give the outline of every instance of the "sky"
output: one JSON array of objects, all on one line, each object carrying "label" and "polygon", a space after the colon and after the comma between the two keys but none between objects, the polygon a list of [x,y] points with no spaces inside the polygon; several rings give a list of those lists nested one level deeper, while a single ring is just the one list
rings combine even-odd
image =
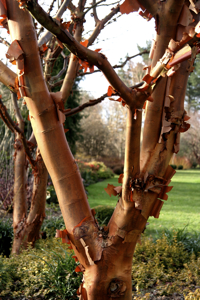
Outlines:
[{"label": "sky", "polygon": [[[123,61],[127,55],[131,56],[138,53],[137,44],[144,47],[146,46],[146,41],[154,39],[155,33],[155,24],[154,19],[148,22],[140,16],[137,12],[133,12],[133,13],[121,15],[120,13],[115,16],[116,20],[110,24],[109,24],[103,29],[98,37],[98,41],[93,42],[95,43],[89,48],[95,50],[93,49],[102,48],[101,52],[107,57],[109,62],[113,65],[118,64],[121,58]],[[87,91],[92,97],[97,98],[106,92],[109,84],[107,80],[102,73],[93,74],[84,76],[85,79],[80,82],[79,88],[83,91]],[[94,20],[90,12],[86,16],[86,21],[84,24],[84,31],[83,36],[86,40],[92,32],[88,32],[94,29]],[[110,12],[111,8],[116,6],[116,2],[110,6],[100,6],[97,11],[100,20]],[[3,62],[6,63],[5,53],[7,52],[7,46],[0,44],[0,56]],[[70,20],[70,16],[69,11],[65,13],[63,18],[66,22]],[[8,36],[5,29],[0,29],[0,36]],[[39,4],[43,4],[44,9],[47,11],[49,5],[48,5],[39,0]],[[133,61],[141,60],[141,58],[137,57]],[[112,3],[111,0],[107,0],[106,3]],[[14,71],[13,66],[9,64],[9,65]],[[52,17],[55,13],[53,10]],[[104,1],[101,5],[105,5]]]}]

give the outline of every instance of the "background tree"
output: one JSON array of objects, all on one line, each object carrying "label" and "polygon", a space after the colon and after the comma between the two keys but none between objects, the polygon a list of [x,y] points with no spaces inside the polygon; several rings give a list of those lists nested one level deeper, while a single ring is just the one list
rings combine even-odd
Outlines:
[{"label": "background tree", "polygon": [[187,85],[186,98],[186,108],[188,112],[189,113],[193,113],[197,112],[200,108],[200,89],[199,85],[200,73],[200,58],[198,55],[196,59],[194,65],[195,67],[192,73],[190,74]]},{"label": "background tree", "polygon": [[191,128],[190,126],[190,131],[183,134],[181,141],[181,147],[180,156],[181,154],[184,156],[188,157],[191,163],[195,166],[198,164],[200,165],[200,135],[199,131],[200,121],[200,117],[198,112],[194,113],[196,114],[193,114],[190,120]]}]

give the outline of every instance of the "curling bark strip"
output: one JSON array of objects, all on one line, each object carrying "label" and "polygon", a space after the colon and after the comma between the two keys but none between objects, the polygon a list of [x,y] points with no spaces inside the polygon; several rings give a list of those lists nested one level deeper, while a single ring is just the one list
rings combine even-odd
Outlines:
[{"label": "curling bark strip", "polygon": [[[157,83],[156,90],[151,94],[154,100],[152,103],[148,103],[146,111],[146,118],[144,126],[144,136],[142,145],[141,154],[141,166],[143,173],[145,173],[149,159],[158,141],[160,133],[160,126],[162,117],[162,113],[164,97],[166,85],[166,77]],[[170,3],[161,3],[160,8],[157,12],[158,26],[159,31],[156,37],[154,56],[153,54],[152,68],[156,65],[157,61],[162,57],[165,51],[168,47],[170,40],[175,38],[177,27],[177,23],[179,16],[181,12],[184,1],[183,0],[176,2],[171,0]],[[162,16],[165,15],[165,18]]]}]

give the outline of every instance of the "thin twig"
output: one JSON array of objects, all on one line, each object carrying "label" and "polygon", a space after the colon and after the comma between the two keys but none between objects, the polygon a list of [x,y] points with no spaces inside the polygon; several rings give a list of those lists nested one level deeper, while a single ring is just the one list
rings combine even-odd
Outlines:
[{"label": "thin twig", "polygon": [[[26,139],[24,133],[17,125],[12,119],[9,114],[7,110],[7,109],[3,103],[1,99],[0,100],[0,114],[1,118],[3,115],[3,120],[11,131],[13,132],[17,132],[21,135],[23,144],[24,146],[25,152],[29,161],[29,162],[33,169],[35,168],[36,163],[34,159],[32,157],[29,147],[28,147]],[[13,92],[12,95],[15,95]]]},{"label": "thin twig", "polygon": [[[61,18],[61,17],[66,10],[69,4],[70,0],[64,0],[57,13],[56,14],[55,18],[53,19]],[[38,43],[39,47],[43,45],[43,44],[48,42],[51,38],[52,37],[52,33],[48,31],[46,32],[45,32],[43,36],[40,39]]]},{"label": "thin twig", "polygon": [[[145,50],[132,56],[126,58],[126,59],[122,64],[118,65],[111,66],[115,69],[118,68],[123,68],[128,61],[140,55],[147,54],[150,52],[147,50]],[[89,75],[95,73],[102,72],[99,70],[95,70],[92,72],[88,72],[82,73],[84,72],[80,73],[79,71],[78,76],[80,76]]]},{"label": "thin twig", "polygon": [[10,43],[5,39],[2,37],[0,37],[0,43],[4,44],[8,47],[10,47]]},{"label": "thin twig", "polygon": [[[92,106],[93,106],[101,102],[106,98],[108,97],[107,93],[106,93],[97,99],[93,100],[89,100],[89,102],[87,102],[73,109],[69,110],[66,111],[65,114],[66,117],[69,117],[76,114],[80,112],[86,108]],[[145,82],[141,82],[131,87],[131,89],[137,88],[142,86],[144,83]],[[115,95],[116,96],[118,96],[117,92]]]},{"label": "thin twig", "polygon": [[67,57],[62,51],[61,54],[62,55],[64,60],[63,65],[62,71],[61,69],[58,74],[50,78],[50,82],[52,82],[59,79],[65,72],[67,68],[69,59],[68,55]]},{"label": "thin twig", "polygon": [[107,0],[100,0],[99,2],[93,1],[93,4],[89,7],[87,9],[84,13],[85,16],[91,9],[92,9],[98,6],[98,4],[99,4],[106,1]]},{"label": "thin twig", "polygon": [[[48,11],[47,12],[47,13],[49,16],[53,8],[54,4],[54,2],[57,0],[53,0],[50,6]],[[41,26],[37,35],[38,39],[40,35],[44,30],[44,28],[45,27]]]},{"label": "thin twig", "polygon": [[97,5],[96,0],[93,0],[93,14],[95,22],[95,25],[97,25],[100,20],[99,19],[97,13],[96,7]]}]

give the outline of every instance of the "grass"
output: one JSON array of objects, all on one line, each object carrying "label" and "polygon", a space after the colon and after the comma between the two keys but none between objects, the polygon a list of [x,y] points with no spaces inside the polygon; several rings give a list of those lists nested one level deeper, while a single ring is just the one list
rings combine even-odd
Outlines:
[{"label": "grass", "polygon": [[[177,172],[172,179],[170,186],[174,186],[172,190],[168,195],[169,196],[167,201],[163,201],[165,202],[161,211],[159,219],[156,219],[152,217],[149,218],[149,226],[147,226],[146,234],[156,235],[163,231],[166,228],[170,230],[176,229],[181,229],[187,226],[187,230],[191,232],[194,231],[199,231],[200,225],[200,170],[177,170]],[[108,183],[116,186],[119,185],[117,181],[119,177],[115,177],[92,185],[88,187],[88,199],[91,207],[99,205],[109,205],[115,207],[117,201],[117,197],[109,197],[104,190]]]}]

